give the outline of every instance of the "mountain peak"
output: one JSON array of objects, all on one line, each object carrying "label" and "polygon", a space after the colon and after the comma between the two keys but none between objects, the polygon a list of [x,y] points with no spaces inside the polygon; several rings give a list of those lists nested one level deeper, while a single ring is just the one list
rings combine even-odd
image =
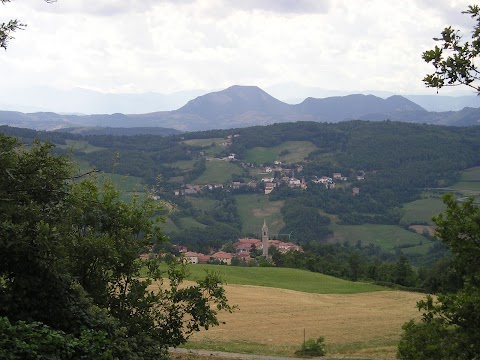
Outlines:
[{"label": "mountain peak", "polygon": [[215,119],[235,116],[239,116],[247,112],[255,112],[279,114],[284,113],[289,111],[289,105],[280,101],[273,97],[257,86],[234,85],[226,89],[200,96],[190,101],[184,106],[176,111],[179,113],[193,113],[209,119]]}]

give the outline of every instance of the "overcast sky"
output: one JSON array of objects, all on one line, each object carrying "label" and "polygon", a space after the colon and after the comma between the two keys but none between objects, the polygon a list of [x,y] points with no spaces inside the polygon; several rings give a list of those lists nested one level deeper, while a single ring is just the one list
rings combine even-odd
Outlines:
[{"label": "overcast sky", "polygon": [[28,25],[27,29],[16,33],[6,52],[0,50],[0,72],[2,87],[11,86],[19,87],[50,86],[62,89],[81,88],[117,93],[157,92],[162,93],[196,89],[221,89],[234,84],[255,85],[265,88],[277,84],[295,83],[303,86],[337,90],[380,90],[403,94],[435,94],[435,89],[426,89],[421,80],[432,68],[421,60],[422,52],[435,46],[433,39],[448,24],[465,31],[468,36],[473,24],[469,16],[460,14],[473,1],[421,0],[134,0],[59,0],[51,5],[39,0],[15,0],[0,7],[0,23],[15,17]]}]

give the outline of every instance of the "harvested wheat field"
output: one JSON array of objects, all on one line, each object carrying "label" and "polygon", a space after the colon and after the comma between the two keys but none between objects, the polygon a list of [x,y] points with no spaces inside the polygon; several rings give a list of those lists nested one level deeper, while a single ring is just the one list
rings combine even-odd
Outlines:
[{"label": "harvested wheat field", "polygon": [[345,295],[329,294],[314,294],[282,289],[243,285],[226,285],[225,289],[230,303],[240,307],[232,314],[221,314],[220,320],[227,323],[193,335],[187,347],[195,348],[274,355],[292,356],[303,340],[304,328],[307,338],[316,338],[324,335],[329,354],[339,354],[357,355],[363,358],[394,358],[402,324],[413,318],[419,318],[420,314],[415,306],[416,302],[425,296],[421,294],[397,291],[384,291]]}]

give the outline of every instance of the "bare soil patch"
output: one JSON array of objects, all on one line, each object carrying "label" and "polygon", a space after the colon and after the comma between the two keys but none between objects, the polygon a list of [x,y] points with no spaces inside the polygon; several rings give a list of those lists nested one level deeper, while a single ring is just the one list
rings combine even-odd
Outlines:
[{"label": "bare soil patch", "polygon": [[430,236],[434,236],[435,234],[435,228],[434,226],[420,225],[412,225],[408,227],[421,235],[422,233],[423,235],[424,231],[428,231],[428,232]]}]

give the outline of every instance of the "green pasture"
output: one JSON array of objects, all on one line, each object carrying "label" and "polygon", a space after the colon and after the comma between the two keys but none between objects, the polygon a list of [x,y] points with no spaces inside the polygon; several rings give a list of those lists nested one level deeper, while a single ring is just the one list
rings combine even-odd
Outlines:
[{"label": "green pasture", "polygon": [[460,180],[460,182],[465,181],[476,182],[480,183],[480,167],[475,167],[466,170],[462,172]]},{"label": "green pasture", "polygon": [[199,197],[187,196],[184,198],[190,202],[191,202],[193,207],[201,210],[205,210],[207,211],[213,209],[215,205],[216,201],[212,199],[204,197]]},{"label": "green pasture", "polygon": [[181,160],[173,163],[172,166],[176,167],[181,170],[188,170],[193,169],[196,160]]},{"label": "green pasture", "polygon": [[89,153],[105,149],[106,148],[94,146],[83,140],[67,140],[69,139],[65,140],[66,144],[67,145],[56,145],[60,148],[75,151],[80,151],[85,153]]},{"label": "green pasture", "polygon": [[[106,181],[111,181],[116,187],[120,194],[121,200],[126,201],[130,201],[133,195],[137,194],[140,196],[144,196],[145,188],[145,184],[142,178],[133,176],[122,175],[113,173],[103,172],[97,172],[87,176],[93,176],[97,178],[100,186]],[[74,167],[80,174],[84,174],[89,172],[93,170],[93,169],[88,162],[81,160],[75,160]]]},{"label": "green pasture", "polygon": [[179,221],[182,228],[182,229],[195,227],[199,228],[203,228],[207,226],[196,221],[193,217],[183,217],[182,219],[181,217]]},{"label": "green pasture", "polygon": [[183,142],[186,144],[194,146],[198,146],[202,147],[209,146],[213,144],[216,145],[220,145],[222,142],[227,141],[223,138],[208,138],[206,139],[196,139],[184,140]]},{"label": "green pasture", "polygon": [[98,177],[100,184],[107,180],[109,180],[113,182],[121,193],[126,192],[124,193],[142,192],[143,194],[144,190],[145,185],[142,178],[138,177],[122,175],[111,173],[99,173]]},{"label": "green pasture", "polygon": [[277,234],[284,225],[283,219],[280,211],[285,201],[269,201],[268,196],[261,194],[244,194],[244,195],[236,195],[237,207],[242,223],[242,232],[245,234],[249,233],[254,234],[260,234],[264,219],[268,224],[270,236]]},{"label": "green pasture", "polygon": [[211,147],[203,150],[205,154],[206,157],[210,157],[213,158],[217,157],[225,151],[225,147],[221,146],[218,145],[218,146]]},{"label": "green pasture", "polygon": [[402,218],[402,222],[408,224],[421,224],[426,223],[430,225],[433,225],[432,217],[445,210],[445,205],[440,197],[427,197],[429,198],[424,198],[408,203],[403,206],[404,214]]},{"label": "green pasture", "polygon": [[233,174],[242,174],[243,170],[237,165],[233,163],[226,161],[213,159],[206,162],[206,169],[203,174],[193,181],[194,184],[199,184],[220,183],[224,183],[231,180]]},{"label": "green pasture", "polygon": [[167,218],[164,224],[160,225],[162,226],[162,231],[166,234],[168,234],[179,230],[179,229],[171,219]]},{"label": "green pasture", "polygon": [[333,242],[342,242],[347,241],[353,245],[360,240],[364,246],[368,244],[372,244],[381,248],[387,251],[393,251],[397,246],[414,245],[407,248],[402,248],[403,252],[427,253],[430,247],[431,243],[428,239],[421,235],[398,226],[394,225],[371,224],[353,225],[343,225],[333,224],[331,227],[334,232]]},{"label": "green pasture", "polygon": [[480,193],[480,167],[475,167],[466,170],[462,172],[459,182],[451,186],[450,189],[464,193],[464,195],[468,196],[473,195]]},{"label": "green pasture", "polygon": [[325,275],[304,270],[284,268],[252,267],[245,267],[214,265],[190,264],[188,267],[189,274],[187,279],[194,280],[198,280],[203,279],[206,271],[217,271],[227,284],[251,285],[285,289],[310,293],[329,294],[352,294],[387,290],[386,288],[367,283],[349,281]]},{"label": "green pasture", "polygon": [[170,183],[183,184],[184,180],[184,176],[177,176],[169,178],[168,182]]},{"label": "green pasture", "polygon": [[[303,161],[306,156],[317,148],[310,141],[287,141],[277,146],[268,148],[264,147],[257,147],[247,150],[246,155],[246,160],[251,163],[262,164],[268,162],[272,162],[276,160],[282,161],[284,163],[293,163]],[[289,151],[285,156],[279,156],[279,154],[283,151]]]}]

